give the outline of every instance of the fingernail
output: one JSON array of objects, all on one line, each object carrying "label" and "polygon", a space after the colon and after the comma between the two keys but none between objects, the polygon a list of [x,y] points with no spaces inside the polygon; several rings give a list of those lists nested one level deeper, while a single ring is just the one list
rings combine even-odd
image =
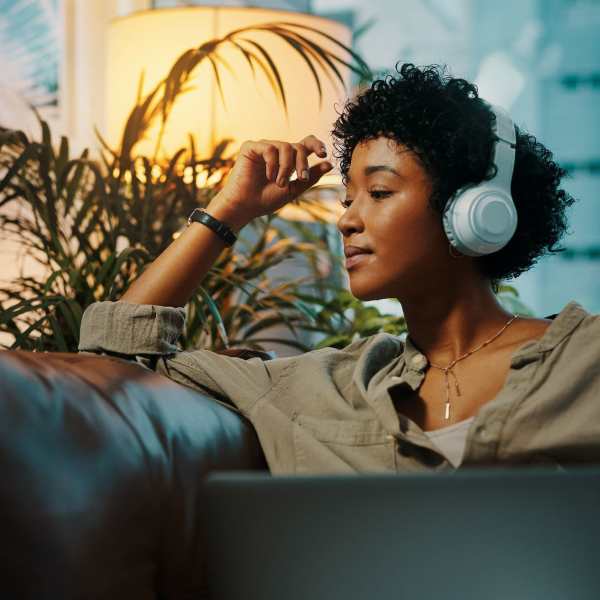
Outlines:
[{"label": "fingernail", "polygon": [[309,176],[308,170],[304,169],[301,173],[301,179],[306,180],[308,180]]},{"label": "fingernail", "polygon": [[285,187],[286,183],[286,178],[284,177],[280,177],[277,181],[277,185],[280,187]]}]

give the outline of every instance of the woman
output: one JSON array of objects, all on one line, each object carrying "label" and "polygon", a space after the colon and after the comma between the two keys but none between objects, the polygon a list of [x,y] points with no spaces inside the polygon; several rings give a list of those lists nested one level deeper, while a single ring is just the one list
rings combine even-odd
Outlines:
[{"label": "woman", "polygon": [[[405,343],[387,333],[360,339],[341,350],[326,348],[295,357],[264,361],[259,357],[243,360],[203,350],[181,353],[175,344],[184,324],[183,306],[233,234],[222,233],[223,224],[235,233],[255,217],[273,212],[318,181],[333,166],[326,160],[308,168],[307,156],[327,157],[323,143],[312,135],[295,144],[266,140],[245,142],[225,186],[205,210],[216,221],[193,222],[156,260],[118,302],[95,303],[86,310],[82,323],[80,350],[116,353],[137,358],[174,380],[232,404],[253,423],[272,473],[437,470],[494,463],[568,463],[600,460],[600,320],[572,301],[553,320],[512,316],[493,295],[501,278],[515,277],[532,266],[540,255],[554,247],[566,229],[565,210],[574,200],[558,187],[564,172],[552,161],[550,152],[533,138],[516,128],[516,146],[498,134],[501,117],[477,96],[476,86],[447,76],[440,67],[419,68],[406,63],[396,76],[377,82],[343,109],[333,132],[347,190],[346,210],[337,224],[343,238],[352,293],[362,300],[395,297],[402,303],[409,333]],[[503,247],[476,257],[446,233],[449,208],[458,190],[500,176],[496,152],[506,152],[515,168],[508,180],[519,222]],[[294,169],[299,177],[290,182]]]}]

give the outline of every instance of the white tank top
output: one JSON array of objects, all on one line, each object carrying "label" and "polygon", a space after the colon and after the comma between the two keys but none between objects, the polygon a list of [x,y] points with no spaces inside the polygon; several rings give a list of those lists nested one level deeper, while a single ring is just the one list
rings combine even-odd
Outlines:
[{"label": "white tank top", "polygon": [[473,416],[468,419],[464,420],[443,428],[424,432],[430,439],[433,443],[455,468],[459,466],[463,458],[466,442],[466,438],[469,427],[474,418]]}]

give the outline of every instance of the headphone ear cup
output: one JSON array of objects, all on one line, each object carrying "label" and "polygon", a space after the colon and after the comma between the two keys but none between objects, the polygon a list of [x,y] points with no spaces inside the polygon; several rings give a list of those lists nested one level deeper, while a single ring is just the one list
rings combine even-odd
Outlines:
[{"label": "headphone ear cup", "polygon": [[465,189],[460,189],[449,200],[443,214],[442,224],[447,238],[452,247],[460,251],[460,241],[457,236],[453,226],[453,220],[452,215],[456,209],[456,205]]},{"label": "headphone ear cup", "polygon": [[516,231],[517,223],[517,213],[511,194],[511,186],[516,154],[516,131],[512,119],[502,108],[490,105],[494,117],[492,133],[495,139],[493,147],[491,164],[497,167],[496,172],[491,179],[460,189],[449,202],[443,214],[443,226],[450,244],[465,255],[480,256],[498,251],[508,243]]},{"label": "headphone ear cup", "polygon": [[499,250],[507,244],[515,233],[517,224],[517,213],[511,196],[501,189],[485,185],[480,185],[460,190],[452,199],[444,213],[443,220],[443,226],[450,244],[462,253],[471,256],[480,256],[490,254]]}]

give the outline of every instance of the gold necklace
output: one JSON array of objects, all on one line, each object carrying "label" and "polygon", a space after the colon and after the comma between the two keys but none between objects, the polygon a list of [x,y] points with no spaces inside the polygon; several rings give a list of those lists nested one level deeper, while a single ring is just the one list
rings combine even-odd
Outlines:
[{"label": "gold necklace", "polygon": [[[446,388],[446,397],[444,417],[447,421],[450,417],[450,387],[448,374],[456,363],[479,350],[496,339],[519,315],[514,314],[494,336],[484,342],[474,349],[453,360],[450,364],[444,367],[429,362],[430,366],[443,371],[444,372]],[[460,396],[461,394],[456,375],[453,371],[452,374],[454,376],[456,395]]]}]

